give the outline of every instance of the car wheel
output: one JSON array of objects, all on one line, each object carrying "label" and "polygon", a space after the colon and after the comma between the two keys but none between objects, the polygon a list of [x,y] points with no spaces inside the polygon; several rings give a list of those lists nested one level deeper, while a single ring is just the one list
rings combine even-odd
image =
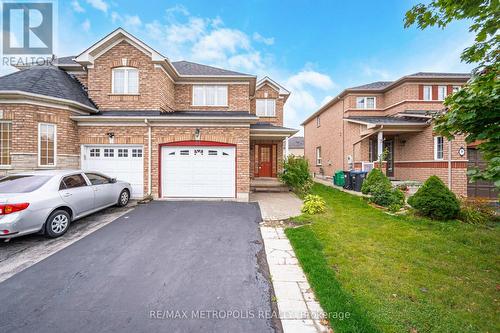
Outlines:
[{"label": "car wheel", "polygon": [[129,191],[125,189],[121,191],[119,196],[117,205],[120,207],[123,207],[127,205],[129,201],[130,197]]},{"label": "car wheel", "polygon": [[52,238],[56,238],[62,236],[68,230],[71,220],[70,216],[68,212],[64,210],[56,210],[49,216],[45,224],[45,233],[48,237]]}]

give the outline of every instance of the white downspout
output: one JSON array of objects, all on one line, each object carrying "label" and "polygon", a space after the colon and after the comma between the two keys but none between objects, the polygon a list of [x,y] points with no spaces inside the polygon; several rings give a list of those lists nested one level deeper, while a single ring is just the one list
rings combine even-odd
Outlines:
[{"label": "white downspout", "polygon": [[152,194],[152,150],[151,152],[152,143],[151,126],[147,119],[145,119],[145,122],[148,127],[148,196],[151,196]]},{"label": "white downspout", "polygon": [[450,140],[448,140],[448,186],[451,191],[452,188],[452,141]]},{"label": "white downspout", "polygon": [[288,136],[285,140],[285,161],[288,157],[289,153],[289,138]]}]

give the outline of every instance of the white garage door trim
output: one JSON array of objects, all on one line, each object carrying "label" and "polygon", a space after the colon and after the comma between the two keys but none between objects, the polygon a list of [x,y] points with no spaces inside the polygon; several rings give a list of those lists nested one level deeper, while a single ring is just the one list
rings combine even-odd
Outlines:
[{"label": "white garage door trim", "polygon": [[223,143],[203,141],[199,142],[193,141],[159,144],[159,177],[160,197],[167,198],[236,198],[237,181],[236,172],[237,163],[236,159],[237,153],[236,145]]},{"label": "white garage door trim", "polygon": [[[143,145],[111,144],[93,144],[91,145],[81,145],[81,168],[85,171],[94,171],[101,172],[112,177],[129,182],[132,188],[131,196],[134,198],[144,198],[144,155],[145,151]],[[113,155],[109,157],[110,151],[108,150],[105,157],[104,149],[113,149]],[[99,155],[95,156],[96,152],[91,153],[91,149],[99,150]]]}]

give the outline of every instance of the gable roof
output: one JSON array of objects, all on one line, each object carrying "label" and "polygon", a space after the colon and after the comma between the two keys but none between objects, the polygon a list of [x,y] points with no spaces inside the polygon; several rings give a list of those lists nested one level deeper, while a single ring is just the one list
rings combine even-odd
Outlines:
[{"label": "gable roof", "polygon": [[176,69],[180,75],[201,76],[246,76],[253,77],[253,75],[246,74],[229,70],[219,68],[187,61],[177,61],[171,63]]},{"label": "gable roof", "polygon": [[334,104],[338,100],[342,98],[349,93],[354,92],[372,92],[383,93],[405,82],[432,82],[449,80],[453,79],[462,82],[466,82],[471,78],[471,74],[467,73],[448,73],[426,72],[419,72],[404,76],[394,81],[379,81],[359,86],[348,88],[344,90],[339,94],[323,105],[315,112],[303,121],[301,125],[304,125],[320,114]]},{"label": "gable roof", "polygon": [[289,91],[278,83],[267,76],[265,76],[257,82],[256,90],[257,89],[258,89],[262,86],[267,83],[275,89],[281,95],[290,95],[290,91]]},{"label": "gable roof", "polygon": [[35,66],[1,77],[0,78],[0,94],[11,95],[22,93],[32,94],[50,97],[65,101],[71,102],[77,106],[89,110],[97,111],[95,104],[91,101],[83,87],[79,82],[66,72],[54,66]]}]

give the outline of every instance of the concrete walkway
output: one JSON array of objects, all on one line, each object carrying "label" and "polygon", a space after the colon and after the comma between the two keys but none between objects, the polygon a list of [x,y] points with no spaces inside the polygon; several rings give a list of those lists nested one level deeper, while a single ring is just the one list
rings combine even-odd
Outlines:
[{"label": "concrete walkway", "polygon": [[302,201],[293,192],[273,193],[258,192],[260,193],[252,193],[250,196],[250,202],[258,202],[263,220],[266,221],[285,220],[291,217],[297,216],[301,214]]},{"label": "concrete walkway", "polygon": [[264,243],[267,260],[269,267],[283,329],[283,333],[308,333],[329,332],[329,328],[323,324],[324,311],[316,300],[304,273],[298,262],[290,243],[281,227],[271,227],[261,226],[261,232]]},{"label": "concrete walkway", "polygon": [[301,214],[302,201],[294,193],[253,193],[249,200],[258,202],[263,220],[260,230],[263,238],[266,257],[270,272],[280,317],[284,333],[310,333],[329,332],[329,328],[323,324],[323,310],[316,300],[304,273],[284,232],[282,221]]}]

